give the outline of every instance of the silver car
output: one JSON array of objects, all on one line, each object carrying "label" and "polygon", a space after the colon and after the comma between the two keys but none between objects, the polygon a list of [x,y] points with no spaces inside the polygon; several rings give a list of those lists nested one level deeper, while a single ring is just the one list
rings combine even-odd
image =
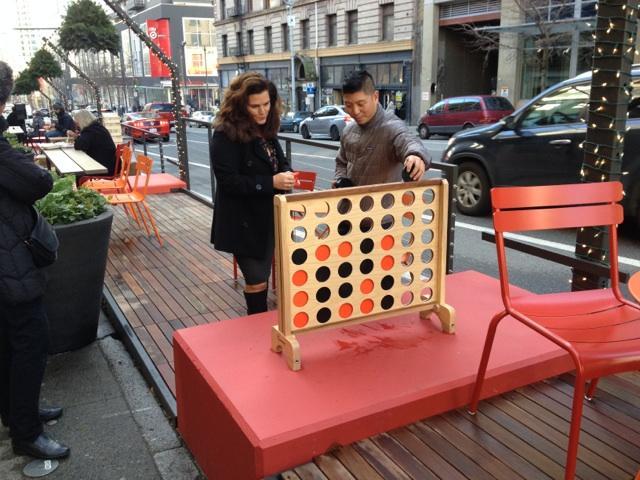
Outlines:
[{"label": "silver car", "polygon": [[347,123],[353,121],[352,117],[347,113],[342,105],[329,105],[316,110],[311,116],[303,120],[300,124],[300,131],[303,138],[308,139],[315,135],[329,136],[334,141],[339,140]]}]

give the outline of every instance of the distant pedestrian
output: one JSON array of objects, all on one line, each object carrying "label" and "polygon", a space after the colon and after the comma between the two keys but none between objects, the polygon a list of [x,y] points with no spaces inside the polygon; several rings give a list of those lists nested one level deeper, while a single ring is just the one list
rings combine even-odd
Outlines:
[{"label": "distant pedestrian", "polygon": [[[19,455],[25,455],[45,459],[63,458],[69,455],[69,448],[49,437],[43,430],[43,422],[58,418],[62,413],[62,408],[43,408],[39,406],[40,390],[47,360],[48,340],[48,324],[43,302],[46,281],[44,273],[34,265],[32,254],[23,241],[29,237],[34,226],[32,206],[35,201],[45,196],[52,189],[52,179],[49,173],[35,164],[31,158],[11,148],[7,140],[0,136],[0,275],[0,418],[3,425],[8,426],[14,452]],[[0,112],[12,91],[13,85],[11,68],[5,63],[0,61]]]},{"label": "distant pedestrian", "polygon": [[340,187],[354,185],[358,186],[403,181],[403,168],[408,179],[419,180],[430,165],[430,156],[420,140],[409,132],[405,124],[391,112],[385,111],[379,103],[379,93],[370,74],[365,71],[357,71],[347,78],[343,85],[343,98],[346,111],[354,118],[355,122],[347,124],[343,132],[335,166],[335,186]]},{"label": "distant pedestrian", "polygon": [[245,281],[244,293],[248,314],[263,312],[267,310],[268,279],[270,274],[275,245],[274,230],[273,198],[275,194],[291,190],[294,183],[294,176],[277,138],[280,124],[281,102],[275,85],[257,72],[249,72],[236,77],[225,94],[223,103],[215,121],[210,153],[211,162],[217,182],[211,238],[216,249],[234,254]]},{"label": "distant pedestrian", "polygon": [[395,102],[394,104],[393,100],[390,100],[387,105],[386,110],[388,112],[395,113]]}]

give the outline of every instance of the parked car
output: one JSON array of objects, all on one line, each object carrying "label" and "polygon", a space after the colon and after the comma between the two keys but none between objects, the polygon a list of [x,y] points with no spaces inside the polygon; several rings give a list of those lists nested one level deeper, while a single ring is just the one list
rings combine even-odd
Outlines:
[{"label": "parked car", "polygon": [[[123,133],[130,136],[135,140],[142,140],[145,135],[143,131],[136,129],[141,129],[153,134],[160,135],[163,141],[169,141],[170,137],[170,126],[169,121],[163,118],[154,112],[129,112],[125,114],[123,124]],[[127,126],[136,128],[127,128]]]},{"label": "parked car", "polygon": [[319,135],[328,136],[335,141],[339,140],[347,123],[353,121],[352,117],[346,113],[344,106],[332,105],[321,107],[300,123],[300,131],[303,138],[308,139],[313,135]]},{"label": "parked car", "polygon": [[[212,123],[214,119],[216,114],[212,111],[196,111],[192,113],[190,118],[210,123]],[[205,127],[205,125],[198,123],[191,123],[190,121],[190,126]]]},{"label": "parked car", "polygon": [[455,97],[444,99],[432,106],[421,118],[418,124],[418,133],[422,139],[427,139],[433,134],[441,134],[450,135],[460,130],[482,125],[494,123],[515,110],[507,98],[499,96],[479,95],[474,96]]},{"label": "parked car", "polygon": [[[587,72],[549,88],[508,116],[494,124],[456,133],[451,139],[443,155],[443,161],[459,165],[456,194],[458,208],[463,214],[478,215],[490,212],[490,189],[495,186],[524,185],[542,185],[576,183],[580,181],[580,171],[585,151],[581,148],[586,135],[586,118],[589,102],[591,73]],[[623,201],[625,216],[633,218],[636,225],[640,226],[640,107],[640,68],[632,71],[632,91],[630,99],[622,169],[626,174],[621,177],[626,194]]]},{"label": "parked car", "polygon": [[[143,112],[152,112],[156,113],[160,116],[168,121],[171,127],[175,126],[175,116],[173,110],[173,104],[169,102],[151,102],[153,103],[148,103],[143,107]],[[182,114],[185,118],[189,116],[184,107],[182,110]]]},{"label": "parked car", "polygon": [[312,112],[304,111],[297,111],[295,112],[289,112],[285,115],[281,117],[280,130],[282,132],[292,132],[297,133],[299,132],[300,124],[304,119],[310,117],[312,114]]}]

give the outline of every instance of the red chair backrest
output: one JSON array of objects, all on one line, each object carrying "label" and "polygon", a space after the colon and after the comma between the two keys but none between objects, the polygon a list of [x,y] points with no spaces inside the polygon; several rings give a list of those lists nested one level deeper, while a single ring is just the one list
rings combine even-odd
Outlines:
[{"label": "red chair backrest", "polygon": [[623,220],[623,208],[617,203],[622,199],[623,193],[621,182],[603,182],[601,183],[590,183],[525,187],[499,187],[492,189],[491,194],[493,209],[494,227],[497,232],[510,232],[621,224]]}]

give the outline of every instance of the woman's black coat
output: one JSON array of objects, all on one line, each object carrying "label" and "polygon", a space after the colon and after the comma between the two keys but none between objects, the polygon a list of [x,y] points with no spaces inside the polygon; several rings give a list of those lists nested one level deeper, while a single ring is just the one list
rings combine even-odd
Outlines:
[{"label": "woman's black coat", "polygon": [[35,164],[32,158],[13,149],[4,137],[0,136],[0,305],[15,305],[30,302],[43,295],[45,287],[45,274],[35,266],[30,252],[24,242],[30,235],[34,222],[30,205],[47,194],[52,189],[52,179],[49,173]]},{"label": "woman's black coat", "polygon": [[[237,256],[246,256],[256,258],[264,258],[270,252],[266,252],[267,239],[274,234],[273,198],[275,194],[284,193],[273,189],[273,166],[258,139],[247,143],[232,142],[224,132],[217,130],[213,136],[210,153],[211,161],[217,184],[214,207],[211,241],[217,250],[233,253]],[[290,171],[291,167],[284,154],[278,141],[275,140],[278,162],[278,172]]]},{"label": "woman's black coat", "polygon": [[106,128],[97,122],[93,122],[82,130],[79,136],[75,139],[74,146],[75,150],[81,150],[85,152],[92,158],[108,169],[107,175],[114,176],[115,162],[115,158],[116,148],[110,133]]}]

